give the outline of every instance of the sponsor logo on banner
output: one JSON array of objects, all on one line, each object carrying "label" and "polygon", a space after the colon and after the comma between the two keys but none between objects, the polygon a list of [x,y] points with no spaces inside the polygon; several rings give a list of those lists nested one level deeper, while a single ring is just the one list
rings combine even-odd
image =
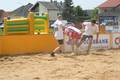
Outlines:
[{"label": "sponsor logo on banner", "polygon": [[[93,44],[108,44],[108,39],[99,39],[98,42],[95,40],[92,41]],[[90,42],[86,41],[85,40],[84,44],[88,44]]]},{"label": "sponsor logo on banner", "polygon": [[[92,48],[99,49],[108,49],[110,47],[109,43],[110,45],[110,41],[109,36],[106,36],[100,35],[97,43],[96,40],[96,36],[94,36],[92,44]],[[87,48],[89,42],[87,41],[85,41],[82,45],[83,48]]]},{"label": "sponsor logo on banner", "polygon": [[115,39],[115,43],[116,45],[120,45],[120,37],[116,37]]},{"label": "sponsor logo on banner", "polygon": [[114,33],[112,36],[112,42],[113,40],[112,47],[113,48],[120,48],[120,33]]}]

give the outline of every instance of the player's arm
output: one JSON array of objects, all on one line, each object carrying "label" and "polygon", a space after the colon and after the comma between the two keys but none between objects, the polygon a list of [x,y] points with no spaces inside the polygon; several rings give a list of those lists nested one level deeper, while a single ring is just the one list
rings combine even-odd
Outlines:
[{"label": "player's arm", "polygon": [[83,22],[81,30],[82,34],[85,30],[85,24]]}]

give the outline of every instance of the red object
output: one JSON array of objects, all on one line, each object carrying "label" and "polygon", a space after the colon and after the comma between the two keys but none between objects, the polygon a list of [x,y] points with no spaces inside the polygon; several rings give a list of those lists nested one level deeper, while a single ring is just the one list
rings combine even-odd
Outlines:
[{"label": "red object", "polygon": [[71,29],[67,28],[64,32],[64,34],[65,34],[73,39],[77,40],[80,39],[82,34],[80,34]]},{"label": "red object", "polygon": [[100,5],[98,7],[103,9],[107,8],[111,8],[116,7],[120,5],[120,0],[109,0]]}]

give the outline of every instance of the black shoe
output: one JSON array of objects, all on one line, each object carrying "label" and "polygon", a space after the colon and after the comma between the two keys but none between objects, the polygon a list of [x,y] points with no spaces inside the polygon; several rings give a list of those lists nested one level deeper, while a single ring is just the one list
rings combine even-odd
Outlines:
[{"label": "black shoe", "polygon": [[52,57],[55,57],[55,53],[53,51],[51,54]]}]

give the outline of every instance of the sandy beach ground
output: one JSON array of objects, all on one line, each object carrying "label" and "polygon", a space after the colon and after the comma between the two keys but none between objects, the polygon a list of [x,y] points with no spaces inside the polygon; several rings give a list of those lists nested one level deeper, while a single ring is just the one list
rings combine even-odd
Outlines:
[{"label": "sandy beach ground", "polygon": [[29,55],[11,56],[5,56],[0,58],[0,80],[120,80],[120,50],[97,50],[95,51],[91,51],[91,54],[87,55],[75,55],[73,56],[67,53],[68,54],[58,54],[55,58],[49,56],[51,55],[47,54],[41,54]]}]

